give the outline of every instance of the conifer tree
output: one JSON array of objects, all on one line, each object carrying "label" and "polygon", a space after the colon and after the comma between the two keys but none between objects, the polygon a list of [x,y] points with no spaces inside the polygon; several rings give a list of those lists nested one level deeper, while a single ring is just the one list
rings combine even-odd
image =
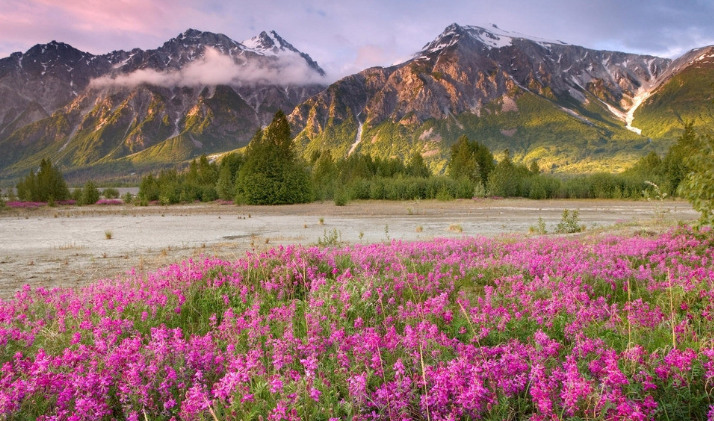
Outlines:
[{"label": "conifer tree", "polygon": [[35,174],[33,170],[22,180],[17,184],[18,195],[20,200],[42,202],[67,200],[70,195],[69,191],[61,173],[56,167],[52,165],[50,159],[41,159],[39,171]]},{"label": "conifer tree", "polygon": [[225,200],[232,200],[234,196],[234,184],[232,179],[233,177],[230,166],[226,165],[222,165],[216,185],[216,190],[220,199]]},{"label": "conifer tree", "polygon": [[417,150],[411,156],[408,163],[407,162],[406,171],[407,175],[424,178],[428,178],[431,174],[430,170],[426,165],[422,156]]},{"label": "conifer tree", "polygon": [[481,182],[485,184],[488,179],[489,175],[494,168],[493,155],[487,147],[477,142],[471,141],[465,135],[460,137],[457,141],[451,148],[451,159],[447,167],[447,174],[454,179],[465,177],[475,183]]},{"label": "conifer tree", "polygon": [[100,194],[98,189],[95,183],[91,180],[86,182],[82,189],[81,204],[88,205],[95,204],[99,200]]},{"label": "conifer tree", "polygon": [[278,204],[301,203],[310,201],[312,197],[311,181],[303,163],[299,160],[294,150],[289,126],[286,116],[282,111],[277,111],[270,125],[263,130],[259,130],[251,141],[246,150],[244,165],[240,168],[237,185],[240,201],[250,204]]}]

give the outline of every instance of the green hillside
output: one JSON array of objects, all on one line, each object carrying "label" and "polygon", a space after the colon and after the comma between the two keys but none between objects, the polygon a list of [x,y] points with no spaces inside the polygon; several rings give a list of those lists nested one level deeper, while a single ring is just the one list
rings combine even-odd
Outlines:
[{"label": "green hillside", "polygon": [[693,122],[696,132],[711,131],[714,126],[714,106],[711,102],[714,98],[714,63],[703,62],[688,67],[673,77],[651,95],[635,112],[633,126],[643,129],[642,134],[653,139],[673,141],[682,133],[684,122]]}]

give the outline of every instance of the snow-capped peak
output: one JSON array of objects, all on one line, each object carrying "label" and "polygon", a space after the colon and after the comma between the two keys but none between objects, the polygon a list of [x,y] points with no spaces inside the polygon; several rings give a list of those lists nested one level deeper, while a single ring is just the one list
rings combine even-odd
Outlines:
[{"label": "snow-capped peak", "polygon": [[498,48],[512,44],[513,39],[522,39],[532,41],[544,46],[548,44],[565,45],[568,44],[558,40],[551,40],[522,34],[517,32],[507,31],[500,28],[495,24],[489,24],[486,28],[475,26],[466,26],[464,27],[469,33],[473,37],[479,40],[488,46],[494,48]]},{"label": "snow-capped peak", "polygon": [[463,37],[468,36],[478,41],[490,49],[506,47],[512,45],[513,40],[526,40],[534,42],[544,46],[553,45],[566,45],[568,44],[558,40],[551,40],[522,34],[517,32],[507,31],[500,28],[495,24],[489,24],[484,27],[478,26],[461,26],[455,23],[446,28],[442,34],[429,44],[425,45],[421,53],[431,53],[439,51],[454,44]]},{"label": "snow-capped peak", "polygon": [[263,55],[276,55],[286,51],[290,51],[295,53],[299,53],[299,51],[281,37],[274,31],[267,32],[263,31],[258,35],[241,43],[246,48]]}]

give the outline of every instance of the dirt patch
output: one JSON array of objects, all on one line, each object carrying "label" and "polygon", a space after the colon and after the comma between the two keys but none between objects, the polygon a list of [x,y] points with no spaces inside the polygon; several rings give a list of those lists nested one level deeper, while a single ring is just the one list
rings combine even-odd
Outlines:
[{"label": "dirt patch", "polygon": [[8,210],[0,213],[0,297],[8,297],[26,284],[48,287],[77,287],[104,278],[116,278],[134,267],[137,272],[151,271],[176,261],[213,256],[233,260],[240,258],[248,251],[261,251],[280,244],[316,244],[320,242],[345,244],[425,240],[441,237],[526,235],[542,216],[549,231],[553,231],[564,209],[579,210],[581,222],[591,231],[607,227],[661,229],[667,224],[649,227],[655,215],[666,221],[693,220],[698,216],[687,202],[675,201],[660,203],[638,201],[588,200],[557,200],[535,201],[523,199],[483,200],[384,202],[354,202],[342,207],[333,206],[332,202],[270,207],[200,204],[163,207],[103,206],[43,208],[34,210]]}]

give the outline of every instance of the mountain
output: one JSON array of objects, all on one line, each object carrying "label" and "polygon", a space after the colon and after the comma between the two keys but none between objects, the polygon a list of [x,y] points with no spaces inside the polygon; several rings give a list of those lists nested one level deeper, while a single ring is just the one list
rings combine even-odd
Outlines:
[{"label": "mountain", "polygon": [[516,160],[527,162],[537,159],[543,168],[567,172],[622,169],[650,150],[663,151],[672,137],[650,139],[646,130],[640,134],[639,119],[632,121],[628,113],[638,111],[637,117],[646,113],[643,106],[636,107],[646,92],[651,94],[672,67],[672,60],[657,57],[593,50],[555,40],[546,40],[502,30],[494,25],[487,28],[453,24],[406,63],[386,68],[372,68],[342,79],[297,107],[290,117],[299,142],[308,155],[314,150],[330,148],[344,155],[357,152],[394,156],[404,156],[415,149],[429,159],[436,170],[444,167],[451,145],[462,133],[485,144],[495,152],[508,148]]},{"label": "mountain", "polygon": [[714,79],[714,47],[697,48],[674,60],[651,56],[596,50],[503,30],[492,24],[484,27],[451,25],[407,61],[390,67],[373,67],[327,85],[323,69],[312,59],[271,30],[239,43],[224,35],[190,29],[153,50],[116,51],[95,56],[55,41],[0,59],[0,178],[12,179],[37,166],[41,159],[48,156],[65,171],[117,176],[181,162],[204,153],[217,153],[244,147],[258,128],[267,124],[276,110],[283,109],[289,116],[298,149],[307,159],[316,151],[329,149],[336,158],[358,153],[405,158],[417,150],[435,171],[443,171],[452,145],[461,134],[487,145],[496,155],[508,148],[515,161],[529,163],[535,160],[547,171],[566,173],[622,170],[652,150],[662,154],[681,132],[684,121],[694,121],[697,130],[710,130],[714,121],[711,105]]},{"label": "mountain", "polygon": [[654,139],[673,140],[681,134],[683,122],[693,122],[696,132],[710,132],[714,126],[714,109],[712,103],[714,99],[714,46],[708,46],[691,50],[671,63],[667,70],[658,80],[658,85],[642,93],[642,104],[634,113],[634,124],[642,128],[642,133]]},{"label": "mountain", "polygon": [[24,54],[16,53],[0,61],[0,151],[0,172],[6,176],[21,174],[36,166],[40,159],[48,156],[65,169],[93,168],[97,172],[126,172],[138,168],[178,162],[205,153],[219,152],[245,146],[257,129],[268,123],[277,109],[290,110],[310,96],[323,90],[325,73],[310,56],[299,51],[273,31],[239,43],[224,35],[190,29],[153,50],[116,51],[96,56],[58,42],[34,46]]}]

